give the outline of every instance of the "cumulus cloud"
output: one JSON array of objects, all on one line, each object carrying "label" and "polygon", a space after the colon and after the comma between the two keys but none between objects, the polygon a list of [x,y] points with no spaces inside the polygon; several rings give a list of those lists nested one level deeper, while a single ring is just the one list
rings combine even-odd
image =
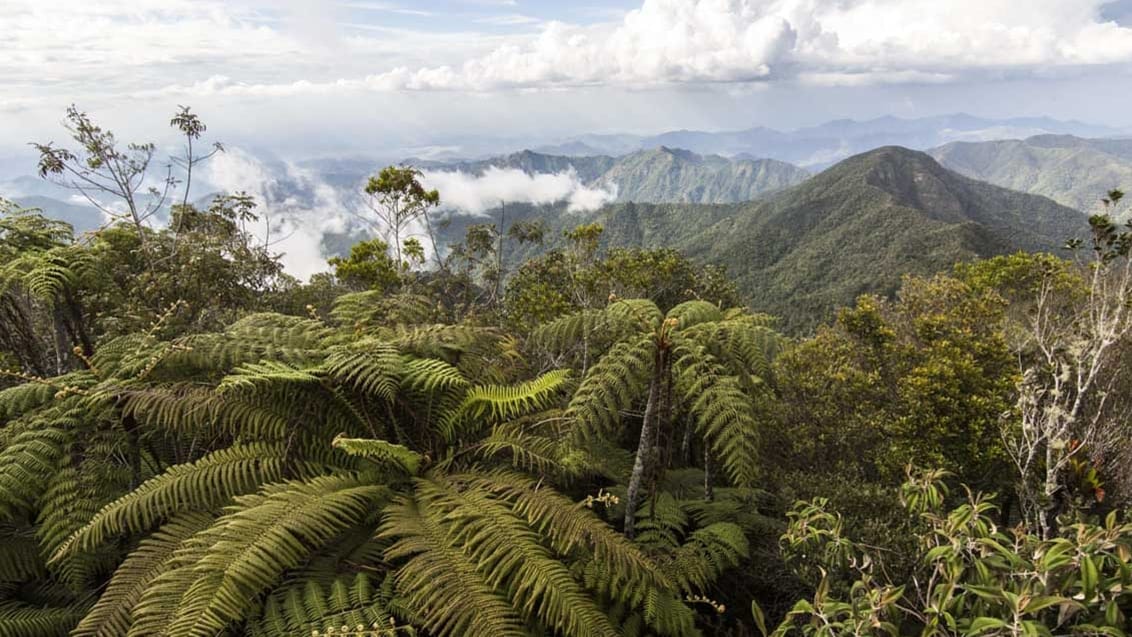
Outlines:
[{"label": "cumulus cloud", "polygon": [[499,87],[607,83],[638,85],[697,82],[748,82],[803,73],[814,83],[914,82],[947,80],[950,72],[1014,69],[1039,70],[1048,66],[1110,64],[1132,61],[1132,29],[1100,17],[1105,0],[952,0],[944,3],[937,0],[646,0],[640,9],[629,12],[621,23],[610,31],[552,23],[528,46],[508,45],[456,67],[424,68],[408,74],[399,71],[377,76],[406,88],[490,89]]},{"label": "cumulus cloud", "polygon": [[[431,31],[425,21],[415,28],[391,28],[379,22],[352,23],[336,13],[378,8],[364,13],[378,17],[406,9],[410,4],[344,2],[329,6],[309,0],[222,2],[218,0],[62,0],[52,3],[19,0],[0,14],[6,55],[0,62],[0,80],[18,94],[86,84],[88,88],[146,97],[177,95],[279,96],[359,92],[443,90],[473,91],[590,86],[648,87],[692,83],[746,83],[788,80],[824,85],[926,83],[957,80],[974,73],[1043,73],[1052,68],[1132,63],[1132,27],[1110,0],[663,0],[648,0],[612,22],[584,26],[555,21],[528,24],[523,32],[493,35]],[[470,24],[525,24],[525,15],[495,13],[468,20]],[[11,111],[23,101],[5,97],[0,107]],[[386,67],[372,68],[378,58]]]},{"label": "cumulus cloud", "polygon": [[469,57],[462,64],[415,67],[403,66],[362,76],[321,82],[304,80],[285,83],[205,83],[173,90],[199,90],[236,95],[302,94],[341,91],[443,90],[484,91],[513,88],[540,88],[612,85],[639,87],[693,83],[750,83],[792,78],[811,85],[855,86],[873,84],[950,82],[973,73],[1042,73],[1053,67],[1132,63],[1132,28],[1105,17],[1106,0],[949,0],[645,0],[641,8],[628,12],[619,23],[579,27],[555,21],[546,23],[536,38],[514,38],[483,55]]},{"label": "cumulus cloud", "polygon": [[550,174],[529,174],[517,169],[502,169],[492,166],[481,175],[475,175],[463,172],[439,171],[425,172],[423,180],[427,186],[441,192],[443,206],[470,214],[480,214],[489,209],[497,207],[502,202],[527,203],[542,205],[566,201],[570,212],[592,211],[615,200],[617,195],[617,186],[589,187],[582,183],[573,171]]}]

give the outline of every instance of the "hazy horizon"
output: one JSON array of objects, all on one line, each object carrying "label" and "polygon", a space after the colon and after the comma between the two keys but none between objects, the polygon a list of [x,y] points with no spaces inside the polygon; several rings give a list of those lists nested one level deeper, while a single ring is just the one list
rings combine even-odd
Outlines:
[{"label": "hazy horizon", "polygon": [[1132,131],[1132,117],[1125,106],[1132,93],[1132,0],[1044,0],[1023,5],[1010,1],[778,0],[625,0],[569,4],[538,0],[419,0],[415,2],[242,0],[238,2],[166,0],[37,3],[8,0],[0,22],[8,40],[0,68],[0,156],[28,156],[27,141],[60,140],[63,109],[72,102],[127,139],[171,141],[166,122],[179,103],[193,106],[218,140],[285,156],[372,155],[423,147],[452,146],[490,130],[493,137],[547,142],[587,133],[656,133],[672,130],[734,130],[762,126],[786,130],[843,118],[862,120],[888,115],[913,118],[963,112],[986,118],[1053,117]]}]

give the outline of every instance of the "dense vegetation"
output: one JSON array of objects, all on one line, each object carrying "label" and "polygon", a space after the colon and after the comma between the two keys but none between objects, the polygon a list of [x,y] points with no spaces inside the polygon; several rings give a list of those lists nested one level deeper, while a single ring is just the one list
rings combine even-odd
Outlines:
[{"label": "dense vegetation", "polygon": [[[190,173],[167,184],[181,196],[136,196],[154,149],[119,143],[77,111],[71,111],[76,150],[41,145],[43,176],[89,184],[104,176],[123,205],[107,205],[108,227],[76,238],[69,226],[6,202],[0,220],[0,546],[0,636],[411,635],[1124,634],[1132,608],[1131,446],[1132,231],[1101,215],[1088,220],[1089,238],[1071,238],[1065,257],[1021,252],[960,265],[941,274],[905,277],[895,298],[865,295],[807,339],[783,337],[773,316],[751,311],[724,272],[663,248],[607,247],[609,230],[596,223],[553,231],[521,218],[508,227],[474,223],[446,254],[430,254],[408,228],[432,228],[438,193],[422,188],[412,168],[385,168],[365,188],[386,232],[331,263],[334,270],[303,284],[284,275],[271,248],[254,238],[255,203],[240,193],[219,197],[203,211],[189,202]],[[186,108],[172,122],[186,136],[185,172],[206,158],[191,151],[205,129]],[[539,244],[538,256],[520,263],[503,257]],[[1114,190],[1105,206],[1118,211],[1122,195]]]}]

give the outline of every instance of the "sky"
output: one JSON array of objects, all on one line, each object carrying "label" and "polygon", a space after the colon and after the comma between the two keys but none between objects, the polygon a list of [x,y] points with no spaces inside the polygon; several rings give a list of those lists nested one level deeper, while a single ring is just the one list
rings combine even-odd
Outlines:
[{"label": "sky", "polygon": [[60,139],[63,109],[72,102],[126,137],[150,139],[168,135],[167,120],[179,104],[191,105],[218,136],[229,142],[289,155],[378,154],[456,146],[481,137],[552,140],[586,132],[652,133],[672,129],[724,130],[763,125],[787,129],[841,117],[920,116],[962,111],[990,117],[1041,115],[1132,128],[1132,0],[219,0],[0,0],[0,155],[27,152],[26,142]]}]

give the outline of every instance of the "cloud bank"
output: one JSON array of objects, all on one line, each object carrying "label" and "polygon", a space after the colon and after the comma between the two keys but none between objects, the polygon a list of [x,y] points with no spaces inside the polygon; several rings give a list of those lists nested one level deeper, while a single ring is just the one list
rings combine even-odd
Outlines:
[{"label": "cloud bank", "polygon": [[598,86],[650,87],[689,84],[752,83],[791,79],[807,85],[845,86],[946,82],[982,74],[1043,74],[1059,68],[1132,63],[1132,28],[1104,17],[1105,0],[898,0],[645,0],[641,8],[628,12],[619,23],[585,27],[549,21],[535,37],[513,38],[483,55],[470,57],[460,65],[403,66],[362,76],[325,81],[300,80],[284,83],[253,83],[216,75],[189,85],[176,84],[157,92],[269,96],[364,91],[483,91]]},{"label": "cloud bank", "polygon": [[551,22],[530,45],[507,44],[457,67],[443,66],[408,71],[400,69],[366,78],[371,85],[413,88],[490,90],[495,88],[603,84],[639,86],[679,83],[751,82],[793,76],[815,83],[906,82],[938,81],[971,71],[1042,71],[1050,67],[1126,63],[1132,60],[1132,29],[1101,16],[1107,0],[826,0],[645,0],[641,8],[629,12],[615,28],[586,28]]},{"label": "cloud bank", "polygon": [[584,185],[573,171],[550,174],[529,174],[517,169],[503,169],[491,167],[479,176],[463,172],[434,171],[425,172],[423,181],[431,188],[436,188],[441,193],[442,205],[451,209],[477,215],[496,207],[502,202],[542,205],[566,201],[570,212],[592,211],[616,200],[617,190],[615,185],[594,188]]},{"label": "cloud bank", "polygon": [[[1132,23],[1120,18],[1124,0],[649,0],[612,22],[586,25],[520,20],[508,13],[469,19],[470,32],[431,31],[426,16],[416,25],[392,28],[381,21],[391,15],[412,15],[414,10],[392,3],[376,3],[382,10],[366,12],[376,22],[357,23],[357,3],[184,0],[62,0],[52,3],[18,0],[0,14],[7,56],[0,60],[0,82],[29,91],[0,99],[0,107],[11,109],[33,107],[42,89],[82,87],[138,97],[211,96],[271,97],[369,92],[449,90],[474,92],[597,86],[642,87],[787,81],[832,86],[943,82],[989,74],[1042,75],[1069,67],[1132,64]],[[476,25],[510,24],[506,33],[476,33]]]}]

